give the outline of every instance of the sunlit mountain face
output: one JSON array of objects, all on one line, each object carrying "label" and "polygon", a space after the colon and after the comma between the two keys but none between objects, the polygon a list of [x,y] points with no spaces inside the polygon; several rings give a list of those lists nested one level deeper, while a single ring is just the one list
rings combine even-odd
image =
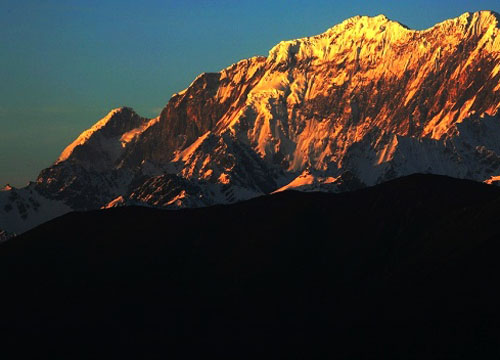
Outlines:
[{"label": "sunlit mountain face", "polygon": [[88,345],[101,344],[118,357],[151,358],[150,353],[167,358],[201,358],[213,353],[218,358],[271,358],[402,359],[500,358],[499,226],[500,176],[500,16],[490,11],[465,14],[418,32],[383,16],[350,18],[319,35],[278,43],[266,56],[242,60],[217,73],[201,73],[186,90],[174,94],[156,118],[145,118],[127,106],[115,109],[67,146],[53,164],[25,188],[3,187],[0,191],[0,325],[5,343],[23,341],[16,354],[26,350],[40,356],[45,348],[68,355],[96,354]]},{"label": "sunlit mountain face", "polygon": [[204,73],[197,77],[187,89],[173,96],[157,118],[147,120],[126,107],[113,110],[68,146],[52,166],[42,171],[36,181],[21,189],[5,188],[0,193],[0,228],[10,234],[19,233],[66,212],[129,205],[142,205],[166,208],[187,208],[230,203],[285,190],[343,192],[361,188],[413,173],[431,173],[492,183],[500,179],[500,44],[499,15],[488,11],[464,14],[423,31],[412,30],[383,16],[351,18],[319,35],[280,43],[270,50],[268,57],[256,57],[240,61],[217,73]]}]

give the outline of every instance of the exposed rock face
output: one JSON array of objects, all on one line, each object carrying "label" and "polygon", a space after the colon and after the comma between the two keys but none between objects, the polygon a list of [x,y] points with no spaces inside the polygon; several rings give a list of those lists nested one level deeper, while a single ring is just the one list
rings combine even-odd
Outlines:
[{"label": "exposed rock face", "polygon": [[[417,172],[440,174],[491,182],[500,174],[500,128],[500,44],[499,15],[484,11],[448,20],[424,31],[414,31],[383,16],[351,18],[318,36],[282,42],[270,50],[268,57],[257,57],[241,61],[217,73],[201,74],[186,90],[174,95],[156,119],[144,119],[128,108],[115,109],[66,148],[53,166],[42,171],[34,187],[45,198],[63,203],[72,209],[85,209],[136,204],[169,207],[190,207],[232,202],[284,189],[345,191]],[[8,224],[0,223],[8,231]]]}]

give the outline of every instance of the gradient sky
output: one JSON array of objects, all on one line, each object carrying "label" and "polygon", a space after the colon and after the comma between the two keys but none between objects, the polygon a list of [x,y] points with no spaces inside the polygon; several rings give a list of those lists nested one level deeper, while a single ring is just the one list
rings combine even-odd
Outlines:
[{"label": "gradient sky", "polygon": [[271,47],[280,41],[318,34],[347,18],[356,15],[377,15],[382,13],[414,29],[424,29],[446,19],[458,16],[466,11],[489,10],[500,12],[500,0],[416,0],[412,1],[322,0],[165,0],[64,0],[0,0],[0,147],[0,184],[24,185],[55,160],[64,147],[113,108],[125,105],[130,106],[143,116],[155,117],[173,94],[185,88],[199,73],[218,71],[241,59],[257,55],[266,55]]}]

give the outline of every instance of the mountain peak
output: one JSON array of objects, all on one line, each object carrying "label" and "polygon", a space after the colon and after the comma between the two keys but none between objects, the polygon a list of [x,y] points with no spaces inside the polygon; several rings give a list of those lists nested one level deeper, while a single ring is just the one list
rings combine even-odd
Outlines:
[{"label": "mountain peak", "polygon": [[1,190],[0,188],[0,191],[10,191],[14,189],[15,188],[10,185],[10,184],[6,184]]},{"label": "mountain peak", "polygon": [[439,23],[428,29],[422,30],[413,30],[405,25],[393,20],[382,14],[375,16],[365,16],[357,15],[347,19],[341,23],[330,28],[325,33],[318,36],[345,31],[351,31],[356,34],[360,34],[360,32],[366,33],[369,29],[374,30],[381,26],[385,29],[389,26],[404,33],[406,31],[421,33],[435,30],[437,28],[446,27],[449,31],[453,27],[460,30],[466,30],[472,27],[475,28],[475,34],[484,33],[490,28],[498,28],[500,23],[500,15],[494,11],[488,10],[473,12],[467,12],[457,17]]},{"label": "mountain peak", "polygon": [[[498,26],[500,19],[500,14],[494,11],[488,10],[482,10],[475,12],[466,12],[457,17],[445,20],[428,29],[420,31],[426,31],[447,23],[464,23],[469,24],[476,23],[480,23],[484,25],[493,25]],[[388,23],[410,30],[412,30],[407,26],[389,18],[385,14],[380,14],[375,16],[357,15],[345,20],[341,23],[330,28],[327,32],[331,31],[336,28],[342,28],[350,24],[360,24],[361,26],[372,25],[376,25]]]},{"label": "mountain peak", "polygon": [[[120,138],[123,134],[143,125],[148,119],[141,118],[132,108],[123,106],[112,110],[89,129],[85,131],[74,141],[67,147],[65,148],[56,162],[59,163],[69,159],[74,153],[75,149],[88,143],[90,139],[98,135],[108,139],[116,138]],[[104,141],[102,145],[106,145]]]},{"label": "mountain peak", "polygon": [[89,129],[80,134],[80,136],[68,146],[65,148],[56,162],[59,163],[68,159],[71,155],[76,147],[83,144],[95,133],[106,126],[113,118],[120,115],[124,113],[133,112],[132,108],[126,107],[120,107],[111,110],[106,116],[102,118]]},{"label": "mountain peak", "polygon": [[233,202],[287,188],[339,191],[377,183],[416,172],[441,174],[483,181],[500,177],[500,123],[497,116],[500,109],[500,52],[499,15],[490,11],[467,13],[426,30],[412,30],[384,15],[353,17],[319,35],[281,42],[270,51],[269,56],[242,60],[217,73],[205,73],[198,76],[186,90],[173,97],[156,119],[141,118],[128,106],[115,109],[79,137],[64,151],[56,164],[40,173],[36,186],[44,195],[78,209],[99,208],[121,197],[125,203],[173,207],[201,206]]},{"label": "mountain peak", "polygon": [[500,19],[500,15],[497,13],[493,11],[485,10],[486,11],[481,11],[471,14],[472,18],[472,22],[480,23],[482,26],[499,28]]},{"label": "mountain peak", "polygon": [[392,25],[396,27],[401,27],[408,30],[408,27],[396,21],[389,19],[385,14],[380,14],[375,16],[357,15],[347,19],[341,23],[330,28],[326,33],[336,30],[346,30],[346,27],[350,28],[350,26],[354,25],[358,25],[360,29],[367,27],[374,27],[386,25]]},{"label": "mountain peak", "polygon": [[362,16],[358,15],[350,18],[339,24],[329,29],[323,34],[329,37],[336,36],[340,33],[349,32],[352,37],[380,38],[382,34],[385,36],[389,33],[391,38],[399,37],[407,34],[410,29],[405,25],[390,19],[385,15],[381,14],[376,16]]},{"label": "mountain peak", "polygon": [[474,26],[477,34],[480,31],[484,31],[490,28],[498,28],[500,18],[499,14],[493,11],[483,10],[484,11],[473,12],[475,13],[467,12],[455,18],[449,19],[437,24],[433,27],[427,30],[432,30],[436,28],[440,28],[444,27],[448,29],[454,27],[464,31],[469,29]]},{"label": "mountain peak", "polygon": [[467,12],[461,15],[464,17],[470,17],[472,21],[477,20],[488,23],[492,23],[496,25],[498,25],[498,23],[500,19],[500,15],[494,11],[488,10],[481,10],[483,11],[478,11],[473,13]]},{"label": "mountain peak", "polygon": [[289,41],[282,41],[270,50],[269,54],[268,61],[278,63],[293,63],[293,59],[315,58],[328,60],[334,57],[345,49],[360,48],[364,40],[387,44],[404,37],[412,30],[400,23],[392,20],[381,14],[376,16],[362,16],[358,15],[350,18],[318,35]]}]

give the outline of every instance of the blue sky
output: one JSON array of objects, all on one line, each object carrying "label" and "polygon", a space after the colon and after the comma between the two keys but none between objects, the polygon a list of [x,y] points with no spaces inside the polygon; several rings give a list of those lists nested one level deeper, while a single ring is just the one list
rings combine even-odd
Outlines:
[{"label": "blue sky", "polygon": [[279,41],[318,34],[351,16],[384,14],[415,29],[424,29],[448,18],[455,17],[467,11],[488,10],[500,11],[500,0],[451,1],[445,0],[386,1],[302,0],[185,0],[169,1],[145,0],[141,1],[119,0],[0,0],[0,180],[0,184],[9,183],[19,186],[35,179],[39,171],[52,163],[67,144],[113,108],[125,105],[132,107],[143,116],[154,117],[167,102],[172,94],[186,87],[201,72],[217,71],[241,59],[264,54]]}]

